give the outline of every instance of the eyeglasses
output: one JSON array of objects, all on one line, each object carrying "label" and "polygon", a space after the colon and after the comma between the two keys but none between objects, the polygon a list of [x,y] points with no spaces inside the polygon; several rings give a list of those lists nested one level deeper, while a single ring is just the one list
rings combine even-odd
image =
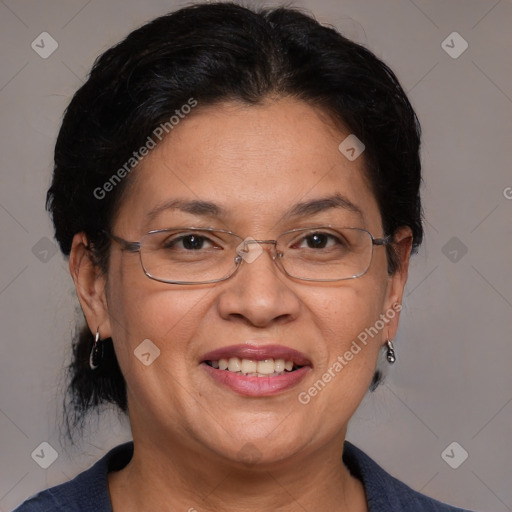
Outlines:
[{"label": "eyeglasses", "polygon": [[365,229],[349,227],[336,228],[329,226],[318,227],[293,229],[282,234],[275,240],[256,240],[250,237],[243,239],[231,231],[211,228],[183,227],[153,230],[144,235],[139,242],[128,241],[110,233],[105,232],[111,239],[119,243],[123,249],[132,252],[138,252],[143,271],[149,278],[165,283],[186,285],[214,283],[228,279],[237,271],[243,260],[250,264],[263,253],[262,244],[272,244],[272,259],[285,274],[293,278],[309,281],[338,281],[360,277],[366,273],[371,263],[374,246],[389,245],[391,237],[375,238]]}]

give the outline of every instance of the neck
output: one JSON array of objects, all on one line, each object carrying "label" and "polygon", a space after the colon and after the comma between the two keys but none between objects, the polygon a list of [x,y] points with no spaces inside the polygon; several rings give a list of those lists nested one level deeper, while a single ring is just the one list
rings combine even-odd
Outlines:
[{"label": "neck", "polygon": [[216,453],[195,452],[181,443],[174,443],[168,440],[154,443],[146,436],[139,439],[134,433],[134,455],[129,464],[121,471],[109,474],[109,488],[114,512],[181,510],[191,512],[249,512],[267,510],[285,512],[326,509],[348,512],[367,512],[363,484],[353,477],[342,462],[344,434],[319,450],[270,464],[244,464],[223,459]]}]

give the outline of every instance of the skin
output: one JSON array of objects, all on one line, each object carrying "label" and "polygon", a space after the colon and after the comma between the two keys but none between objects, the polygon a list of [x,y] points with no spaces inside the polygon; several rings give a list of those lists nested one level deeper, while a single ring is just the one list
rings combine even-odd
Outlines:
[{"label": "skin", "polygon": [[[151,280],[143,273],[137,254],[122,251],[118,243],[112,246],[108,272],[104,276],[91,262],[83,233],[75,236],[69,265],[90,330],[100,329],[101,338],[112,337],[121,368],[127,382],[129,413],[135,447],[133,459],[124,470],[109,474],[109,488],[114,511],[175,510],[219,511],[296,511],[324,509],[357,512],[368,510],[363,486],[340,461],[348,423],[367,391],[376,367],[379,350],[388,337],[393,340],[398,326],[398,313],[306,406],[298,401],[298,393],[306,390],[348,349],[355,338],[402,299],[411,248],[411,230],[405,226],[396,233],[395,241],[402,265],[397,273],[388,276],[385,247],[375,247],[371,266],[363,277],[331,283],[306,282],[286,277],[272,261],[268,248],[252,263],[243,263],[235,275],[221,283],[202,285],[170,285]],[[113,233],[128,240],[138,241],[146,231],[178,225],[217,227],[257,239],[273,239],[290,228],[327,224],[335,218],[339,223],[368,229],[376,238],[384,236],[379,209],[364,175],[364,156],[351,162],[338,151],[338,145],[350,133],[333,124],[320,110],[294,99],[276,98],[254,107],[231,103],[199,108],[184,120],[138,165],[115,218]],[[314,366],[298,386],[271,397],[244,397],[217,383],[199,366],[202,354],[221,347],[248,341],[279,343],[303,352]],[[203,217],[175,210],[165,211],[148,223],[145,216],[156,204],[175,198],[211,200],[228,211],[224,218]],[[298,202],[330,196],[337,191],[359,207],[363,216],[341,209],[331,209],[305,218],[285,219],[282,214]],[[144,366],[132,353],[144,339],[150,339],[162,352],[150,366]],[[257,455],[255,463],[245,463],[239,454],[250,447]]]}]

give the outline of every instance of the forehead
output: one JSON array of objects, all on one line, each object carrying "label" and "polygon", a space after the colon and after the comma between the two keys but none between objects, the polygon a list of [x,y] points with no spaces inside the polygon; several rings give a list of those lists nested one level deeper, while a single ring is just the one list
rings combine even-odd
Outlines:
[{"label": "forehead", "polygon": [[164,226],[170,218],[183,221],[201,218],[223,222],[217,227],[228,227],[233,230],[240,226],[265,229],[294,222],[336,211],[339,217],[359,227],[380,229],[380,216],[376,202],[365,177],[363,156],[350,162],[337,148],[350,133],[335,126],[323,112],[301,101],[285,98],[255,106],[227,103],[201,108],[200,103],[194,113],[181,121],[164,140],[141,161],[134,171],[133,180],[125,195],[116,218],[116,225],[134,234]]}]

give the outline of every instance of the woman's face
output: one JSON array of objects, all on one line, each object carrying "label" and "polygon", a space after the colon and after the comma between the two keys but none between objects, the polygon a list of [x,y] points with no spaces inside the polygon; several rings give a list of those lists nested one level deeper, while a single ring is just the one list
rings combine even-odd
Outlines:
[{"label": "woman's face", "polygon": [[[262,245],[263,251],[252,263],[244,262],[231,279],[213,284],[175,285],[150,280],[142,270],[137,253],[124,252],[116,242],[112,246],[106,289],[104,314],[87,314],[92,329],[99,325],[102,338],[112,336],[120,366],[127,383],[129,411],[134,438],[158,447],[166,443],[209,456],[232,460],[258,459],[271,463],[307,453],[344,438],[347,423],[369,388],[381,346],[396,333],[398,314],[393,305],[400,302],[407,271],[388,276],[385,248],[376,246],[368,272],[359,278],[327,283],[301,281],[285,276],[271,259],[271,245]],[[283,99],[260,106],[242,106],[231,103],[201,109],[201,105],[140,163],[115,218],[113,234],[135,242],[150,230],[179,226],[215,227],[258,240],[274,239],[289,229],[323,225],[352,226],[366,229],[376,238],[384,236],[378,205],[363,175],[364,155],[350,162],[337,147],[350,134],[340,132],[317,109],[295,100]],[[214,369],[206,363],[209,353],[229,347],[223,356],[251,356],[244,348],[255,348],[259,358],[296,359],[292,351],[300,352],[307,363],[298,377],[289,375],[272,384],[273,377],[224,377],[229,370]],[[177,199],[183,202],[198,201],[214,203],[222,214],[208,210],[192,212],[175,207],[154,211],[156,207]],[[159,356],[143,356],[152,363],[146,366],[133,352],[146,339],[160,350]],[[337,196],[345,199],[336,206],[327,202],[310,207],[303,215],[288,215],[297,205]],[[372,337],[366,330],[376,325],[381,329]],[[402,258],[407,263],[407,249]]]}]

